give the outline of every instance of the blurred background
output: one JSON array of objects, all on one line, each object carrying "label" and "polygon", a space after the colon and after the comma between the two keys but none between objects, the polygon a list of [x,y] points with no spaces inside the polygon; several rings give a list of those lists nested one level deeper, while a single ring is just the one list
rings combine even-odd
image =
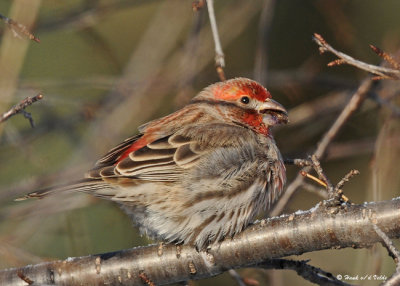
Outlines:
[{"label": "blurred background", "polygon": [[[74,0],[66,1],[44,0],[1,0],[0,13],[27,26],[41,40],[39,44],[13,35],[4,22],[0,22],[0,115],[25,97],[43,93],[44,99],[27,108],[35,121],[35,128],[20,114],[0,124],[0,268],[17,267],[44,261],[118,250],[151,243],[145,237],[141,237],[121,210],[112,203],[81,194],[63,194],[40,200],[17,202],[12,200],[35,189],[81,178],[100,156],[127,137],[136,133],[139,125],[147,121],[167,114],[184,105],[204,87],[219,80],[214,65],[214,47],[206,6],[194,13],[191,1],[177,0]],[[319,33],[336,48],[368,63],[379,64],[382,60],[368,48],[371,43],[395,56],[400,45],[400,1],[368,1],[364,0],[318,1],[238,1],[218,0],[215,4],[217,22],[225,55],[227,78],[242,76],[258,80],[270,90],[274,98],[289,109],[290,125],[274,130],[277,143],[285,158],[305,158],[313,152],[319,139],[326,132],[367,73],[348,66],[325,67],[334,57],[328,54],[320,55],[317,46],[312,40],[313,32]],[[355,203],[377,200],[387,200],[399,195],[400,178],[398,168],[400,156],[399,82],[386,80],[379,82],[375,91],[348,122],[330,146],[322,164],[331,181],[336,183],[351,169],[358,169],[362,173],[344,187],[345,194]],[[305,254],[294,259],[312,259],[309,263],[337,275],[391,275],[396,267],[384,249],[378,244],[370,249],[328,250]],[[245,277],[255,279],[262,285],[312,285],[290,271],[269,271],[245,269],[238,271]],[[300,188],[285,208],[284,213],[309,209],[322,199],[316,194]],[[215,278],[193,282],[193,285],[236,285],[228,273]],[[289,182],[298,172],[298,167],[288,166]],[[372,280],[363,285],[377,285],[383,282]]]}]

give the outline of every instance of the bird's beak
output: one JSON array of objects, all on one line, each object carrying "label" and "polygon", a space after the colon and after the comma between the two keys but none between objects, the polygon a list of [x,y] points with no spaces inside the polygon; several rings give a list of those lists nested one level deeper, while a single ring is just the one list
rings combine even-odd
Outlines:
[{"label": "bird's beak", "polygon": [[[267,115],[270,115],[268,121],[271,121],[272,118],[274,122],[276,124],[284,124],[288,123],[288,114],[286,109],[280,104],[272,99],[267,99],[259,108],[259,113]],[[272,124],[267,124],[270,125]]]}]

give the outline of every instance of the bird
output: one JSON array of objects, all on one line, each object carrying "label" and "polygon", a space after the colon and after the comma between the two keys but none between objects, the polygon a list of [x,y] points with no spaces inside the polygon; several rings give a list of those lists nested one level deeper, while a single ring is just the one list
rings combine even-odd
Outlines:
[{"label": "bird", "polygon": [[272,126],[288,123],[288,115],[286,109],[273,99],[269,91],[257,82],[246,78],[234,78],[226,81],[211,84],[196,95],[187,105],[173,113],[141,125],[138,129],[139,133],[127,139],[112,149],[97,161],[92,169],[88,171],[83,179],[57,187],[52,187],[33,192],[22,198],[40,198],[58,191],[78,191],[116,202],[130,217],[141,233],[152,239],[168,243],[189,244],[201,250],[240,232],[253,222],[261,211],[268,210],[283,192],[286,179],[286,172],[282,157],[271,132]]}]

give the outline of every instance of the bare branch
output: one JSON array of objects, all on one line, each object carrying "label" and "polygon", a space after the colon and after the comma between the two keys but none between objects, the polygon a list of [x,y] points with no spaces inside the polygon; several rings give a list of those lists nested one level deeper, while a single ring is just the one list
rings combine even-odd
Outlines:
[{"label": "bare branch", "polygon": [[372,221],[373,227],[376,233],[381,237],[385,247],[386,247],[390,255],[395,261],[398,265],[400,262],[400,253],[395,247],[389,237],[377,226],[375,221]]},{"label": "bare branch", "polygon": [[356,111],[367,96],[372,86],[373,80],[367,77],[361,84],[357,90],[352,96],[350,100],[331,127],[324,135],[318,144],[316,151],[314,153],[318,159],[322,158],[328,146],[331,142],[336,136],[347,121],[352,115]]},{"label": "bare branch", "polygon": [[[331,66],[343,64],[348,64],[371,73],[383,79],[400,79],[400,69],[395,69],[387,68],[369,64],[355,59],[352,57],[335,49],[330,45],[326,41],[320,34],[314,33],[313,39],[320,47],[319,49],[321,53],[330,52],[340,58],[328,64],[328,66]],[[385,56],[383,56],[383,53],[378,53],[378,49],[373,46],[371,46],[377,50],[373,50],[376,52],[386,60],[387,60],[392,64],[391,58],[385,53]]]},{"label": "bare branch", "polygon": [[5,16],[1,14],[0,15],[0,19],[4,21],[7,25],[8,27],[13,33],[16,37],[19,37],[24,36],[31,40],[32,40],[38,43],[40,42],[39,38],[35,37],[28,29],[27,27]]},{"label": "bare branch", "polygon": [[389,201],[366,203],[359,205],[346,205],[336,209],[335,216],[332,216],[332,207],[327,208],[321,202],[315,207],[308,211],[263,220],[249,227],[232,239],[227,239],[205,251],[199,252],[193,247],[184,245],[178,247],[174,245],[164,245],[160,256],[159,245],[154,245],[92,256],[69,258],[63,261],[56,261],[27,266],[19,269],[9,269],[0,271],[0,284],[15,285],[22,285],[21,279],[17,273],[36,284],[80,285],[85,284],[107,284],[130,285],[144,283],[153,283],[157,285],[200,279],[217,275],[229,269],[241,267],[255,267],[269,259],[301,254],[306,252],[326,249],[351,247],[356,248],[367,247],[382,240],[372,226],[371,221],[372,217],[377,224],[390,238],[400,238],[400,197]]},{"label": "bare branch", "polygon": [[305,159],[284,159],[284,163],[290,165],[295,165],[300,167],[311,166],[312,164],[313,163],[309,160]]},{"label": "bare branch", "polygon": [[400,253],[393,244],[392,240],[376,225],[376,220],[372,219],[371,218],[371,222],[375,231],[380,237],[382,239],[382,243],[386,248],[387,249],[389,254],[394,260],[396,264],[396,271],[383,285],[387,286],[392,285],[399,285],[400,283]]},{"label": "bare branch", "polygon": [[31,105],[35,102],[40,100],[44,97],[43,96],[42,94],[39,94],[33,97],[28,97],[21,101],[21,102],[14,106],[8,111],[0,115],[0,124],[16,114],[21,113],[23,114],[25,118],[29,119],[31,126],[34,127],[34,122],[32,116],[31,118],[31,114],[25,111],[25,108]]},{"label": "bare branch", "polygon": [[316,155],[315,154],[311,156],[311,159],[313,163],[313,167],[314,169],[317,173],[319,177],[326,185],[327,190],[329,195],[332,196],[333,194],[334,189],[332,184],[325,173],[324,172],[318,159]]},{"label": "bare branch", "polygon": [[[326,152],[328,146],[336,136],[341,129],[347,121],[351,116],[358,108],[365,99],[372,86],[373,82],[371,78],[366,78],[361,84],[357,90],[352,96],[350,100],[330,128],[324,135],[318,144],[314,154],[317,159],[321,159]],[[282,196],[273,209],[270,213],[272,217],[282,212],[285,206],[288,202],[297,189],[302,185],[304,178],[301,174],[298,174],[296,178],[292,182],[286,189]],[[309,172],[311,169],[311,167],[307,167],[302,170],[305,172]]]},{"label": "bare branch", "polygon": [[399,70],[400,70],[400,66],[398,62],[391,56],[379,48],[373,45],[370,45],[370,47],[376,54],[382,58],[391,65],[394,69]]},{"label": "bare branch", "polygon": [[350,172],[345,175],[345,178],[344,176],[335,187],[335,192],[337,192],[341,189],[343,188],[344,184],[350,180],[353,177],[361,173],[357,170],[351,170]]},{"label": "bare branch", "polygon": [[210,21],[213,37],[215,45],[215,54],[216,52],[215,60],[217,72],[221,81],[225,81],[226,79],[223,68],[225,67],[224,53],[223,52],[221,44],[217,26],[216,21],[214,9],[214,0],[206,0],[207,4]]}]

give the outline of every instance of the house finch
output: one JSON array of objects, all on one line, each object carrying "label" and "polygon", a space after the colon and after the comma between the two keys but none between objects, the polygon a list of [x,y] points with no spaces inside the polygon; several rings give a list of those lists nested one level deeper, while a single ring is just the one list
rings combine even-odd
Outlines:
[{"label": "house finch", "polygon": [[[271,99],[270,93],[262,86],[256,82],[245,78],[238,78],[211,85],[198,94],[189,104],[174,113],[140,126],[138,135],[129,138],[111,150],[96,163],[95,167],[86,174],[86,178],[71,185],[56,188],[55,190],[74,190],[89,193],[99,197],[118,202],[130,216],[143,233],[154,239],[158,239],[168,242],[191,244],[201,249],[228,236],[232,236],[245,228],[261,210],[268,209],[281,193],[286,179],[285,168],[279,151],[272,136],[270,128],[276,124],[287,122],[287,112],[280,104]],[[29,194],[27,197],[40,197],[54,191],[54,188]]]}]

